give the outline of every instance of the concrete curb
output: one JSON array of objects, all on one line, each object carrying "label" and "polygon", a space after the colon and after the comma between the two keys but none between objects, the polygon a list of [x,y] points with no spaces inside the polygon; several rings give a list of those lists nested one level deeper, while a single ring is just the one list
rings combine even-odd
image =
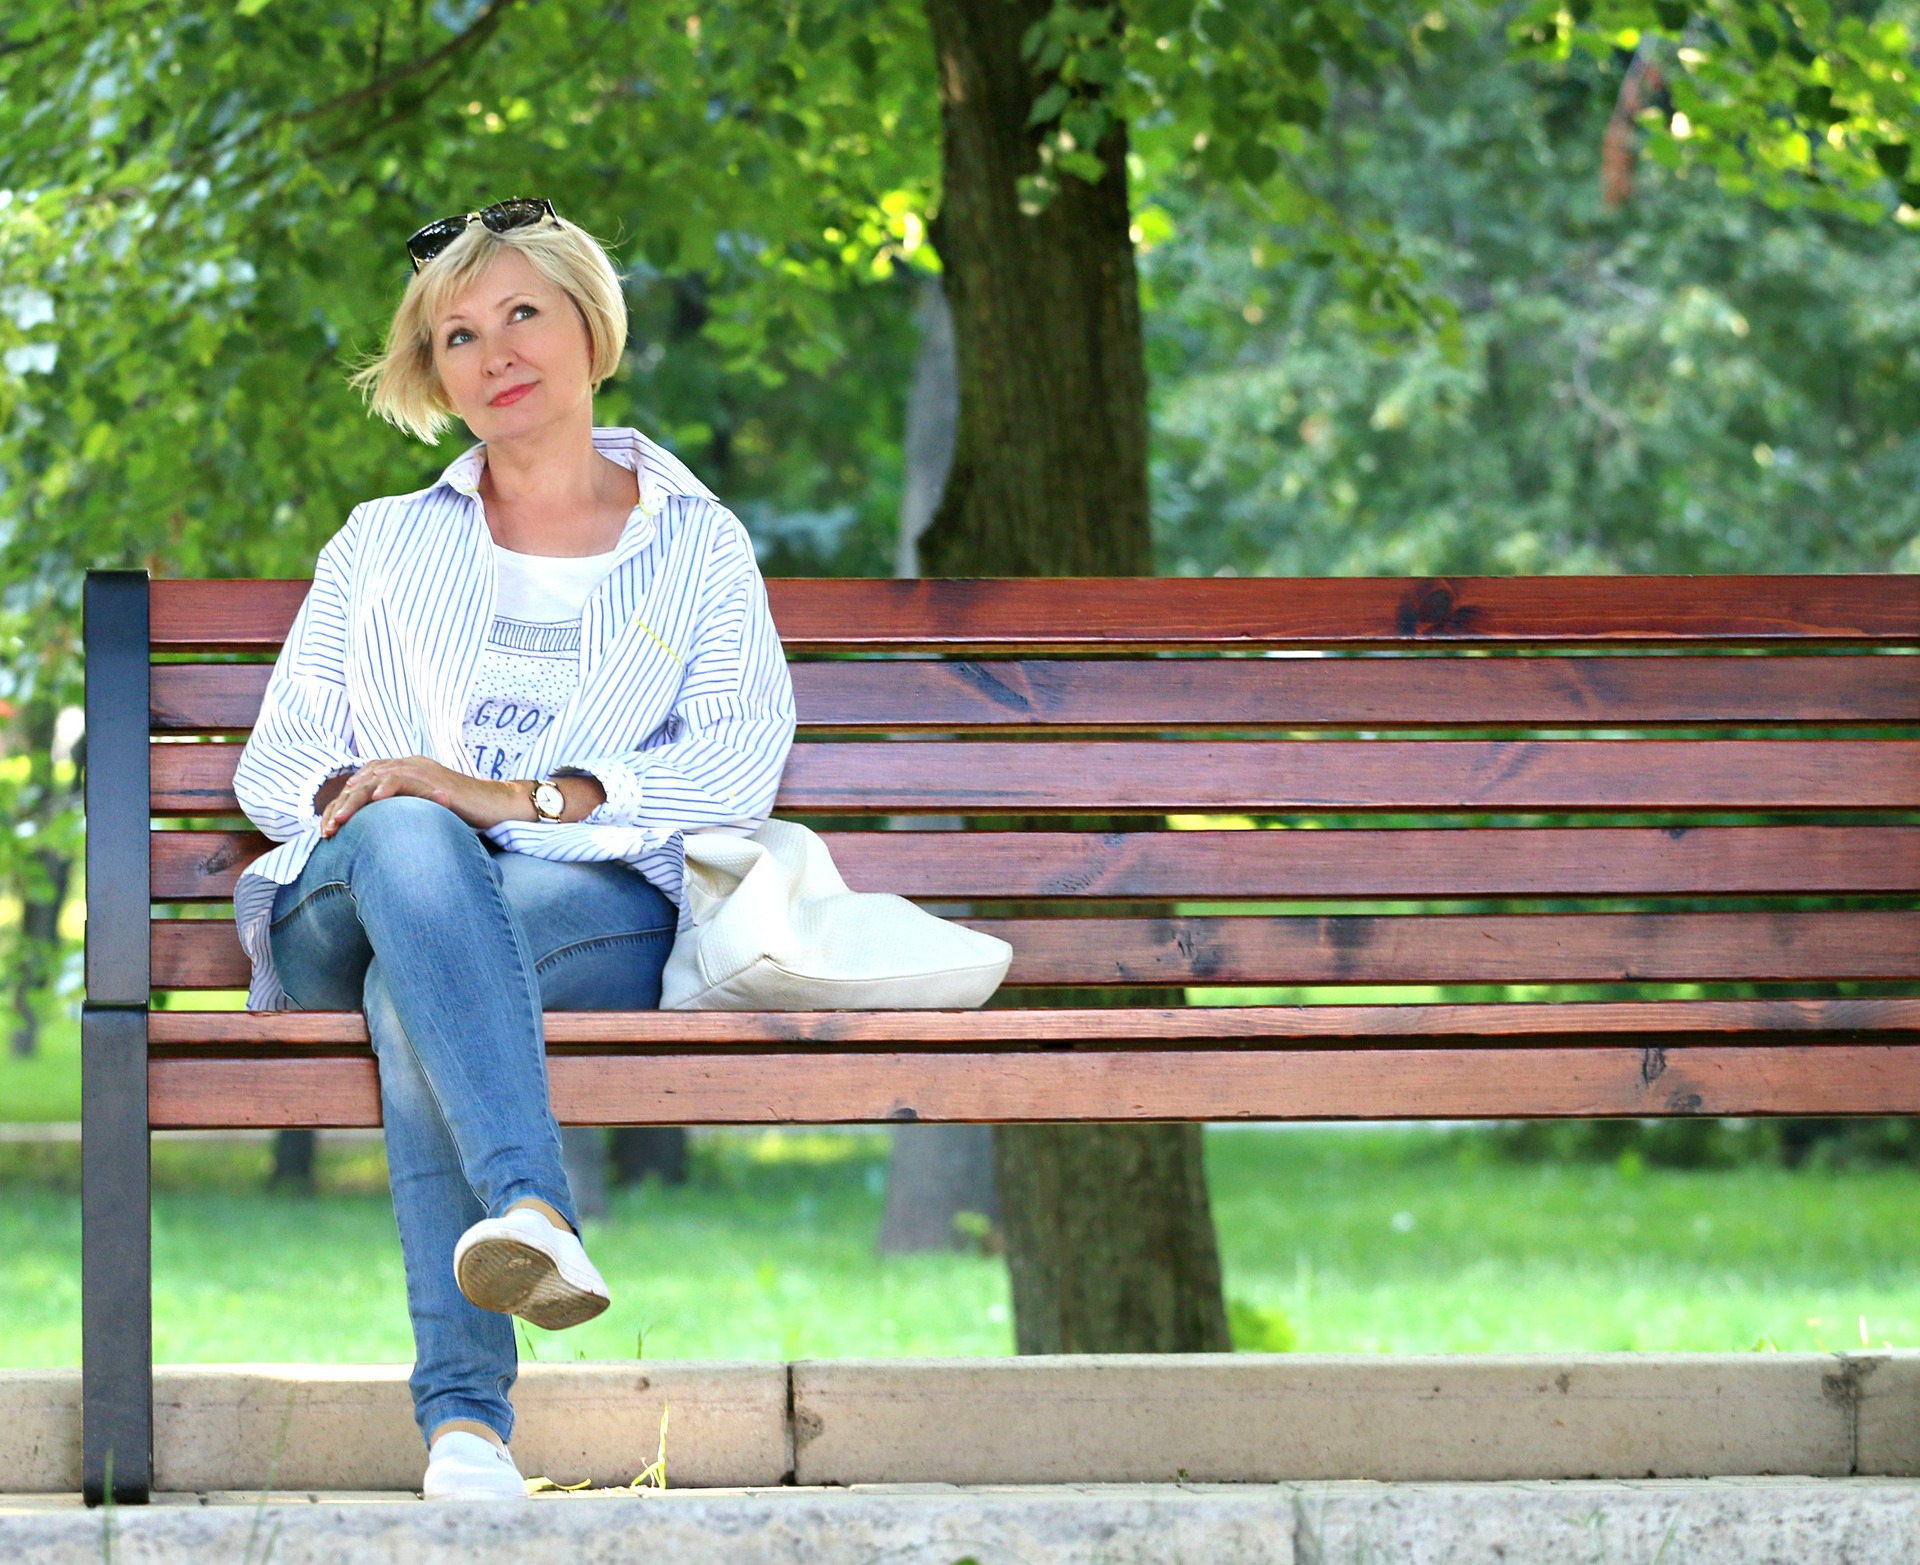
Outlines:
[{"label": "concrete curb", "polygon": [[1330,1478],[1485,1480],[1793,1473],[1844,1477],[1855,1472],[1855,1379],[1829,1355],[1352,1357],[1261,1355],[796,1364],[793,1368],[797,1482],[1257,1482]]},{"label": "concrete curb", "polygon": [[1484,1565],[1492,1560],[1547,1565],[1799,1565],[1904,1565],[1920,1556],[1920,1482],[1882,1479],[1443,1485],[1102,1486],[673,1492],[648,1498],[548,1497],[526,1506],[434,1506],[365,1495],[366,1503],[248,1503],[245,1496],[189,1496],[117,1513],[85,1512],[76,1500],[0,1503],[0,1553],[13,1565],[243,1565],[268,1559],[280,1565],[631,1565],[879,1565],[1328,1565]]},{"label": "concrete curb", "polygon": [[[883,1483],[1263,1483],[1325,1479],[1409,1481],[1710,1477],[1781,1474],[1835,1477],[1920,1475],[1920,1351],[1851,1354],[1388,1356],[1222,1355],[734,1363],[578,1363],[522,1366],[514,1449],[523,1471],[565,1483],[626,1484],[655,1457],[662,1407],[671,1407],[667,1472],[674,1488]],[[401,1490],[416,1486],[424,1461],[401,1366],[165,1366],[155,1373],[157,1485],[164,1490]],[[0,1493],[63,1493],[79,1488],[80,1391],[78,1371],[0,1371]]]},{"label": "concrete curb", "polygon": [[[295,1365],[160,1366],[155,1373],[156,1487],[176,1491],[223,1489],[408,1490],[418,1486],[426,1457],[413,1419],[407,1366]],[[523,1472],[570,1483],[626,1484],[656,1458],[663,1407],[671,1407],[668,1451],[673,1482],[696,1488],[781,1484],[791,1472],[787,1368],[779,1363],[580,1363],[523,1365],[514,1391],[516,1456]],[[0,1491],[24,1493],[76,1491],[80,1483],[80,1384],[78,1371],[0,1371]]]}]

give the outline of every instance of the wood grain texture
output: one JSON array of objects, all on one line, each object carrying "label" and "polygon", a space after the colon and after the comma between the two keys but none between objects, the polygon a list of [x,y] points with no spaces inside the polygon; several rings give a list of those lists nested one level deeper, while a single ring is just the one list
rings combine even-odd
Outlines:
[{"label": "wood grain texture", "polygon": [[[775,810],[808,815],[923,813],[948,814],[1153,813],[1164,811],[1271,811],[1275,812],[1920,809],[1920,740],[1651,740],[1513,741],[1047,741],[1043,752],[1021,742],[839,742],[797,745],[788,756]],[[152,812],[160,816],[236,814],[231,781],[241,746],[228,743],[160,743],[152,745]]]},{"label": "wood grain texture", "polygon": [[[1103,1044],[1121,1043],[1155,1049],[1201,1041],[1237,1041],[1251,1045],[1392,1039],[1555,1039],[1629,1036],[1654,1041],[1744,1037],[1759,1043],[1785,1035],[1837,1037],[1920,1032],[1920,997],[1404,1005],[1346,1005],[949,1011],[684,1012],[548,1011],[543,1019],[547,1044],[654,1050],[706,1047],[758,1049],[793,1042],[861,1049]],[[153,1012],[148,1029],[152,1047],[285,1047],[367,1043],[362,1012],[168,1011]]]},{"label": "wood grain texture", "polygon": [[[1473,983],[1898,980],[1920,978],[1920,912],[1833,911],[1736,913],[1269,917],[966,919],[960,921],[1010,942],[1014,955],[1006,986],[1145,985],[1304,985]],[[251,971],[231,920],[156,920],[152,926],[152,974],[155,989],[245,988]]]},{"label": "wood grain texture", "polygon": [[[851,887],[928,899],[1122,899],[1295,900],[1901,893],[1920,891],[1920,827],[1777,826],[1672,828],[1502,828],[1497,835],[1466,830],[1180,831],[1142,833],[863,831],[822,834]],[[152,833],[152,896],[158,903],[227,901],[242,869],[272,845],[258,832],[167,830]]]},{"label": "wood grain texture", "polygon": [[[1426,1049],[1151,1053],[1120,1051],[1005,1054],[766,1054],[750,1056],[554,1057],[549,1062],[553,1107],[564,1124],[730,1124],[1179,1120],[1183,1121],[1814,1114],[1908,1114],[1920,1112],[1920,1045],[1772,1045],[1767,1047]],[[150,1119],[162,1128],[375,1125],[380,1114],[375,1062],[366,1056],[278,1060],[159,1058],[150,1064]]]},{"label": "wood grain texture", "polygon": [[[1100,646],[1109,650],[1393,646],[1430,641],[1494,645],[1665,645],[1920,644],[1920,576],[1892,574],[1815,576],[1154,579],[778,580],[767,583],[774,616],[789,650],[956,650],[1033,651]],[[234,581],[174,579],[152,583],[151,644],[165,651],[273,650],[283,640],[310,583],[304,580]]]},{"label": "wood grain texture", "polygon": [[[1003,730],[1374,729],[1515,726],[1565,728],[1667,725],[1920,724],[1920,658],[1908,656],[1630,657],[1420,657],[1183,658],[1136,661],[959,661],[849,660],[795,663],[791,669],[802,730],[990,732]],[[243,734],[254,723],[270,669],[266,664],[158,664],[152,671],[152,724],[158,734]]]}]

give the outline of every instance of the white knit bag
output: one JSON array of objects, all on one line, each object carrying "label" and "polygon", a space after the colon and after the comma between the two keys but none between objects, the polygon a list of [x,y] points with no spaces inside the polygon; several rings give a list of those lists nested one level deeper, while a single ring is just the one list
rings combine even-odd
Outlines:
[{"label": "white knit bag", "polygon": [[685,837],[687,925],[678,935],[663,974],[662,1010],[944,1009],[978,1007],[989,998],[1007,973],[1013,950],[1006,942],[928,913],[900,896],[850,891],[818,835],[796,823],[771,821],[748,837],[703,832]]}]

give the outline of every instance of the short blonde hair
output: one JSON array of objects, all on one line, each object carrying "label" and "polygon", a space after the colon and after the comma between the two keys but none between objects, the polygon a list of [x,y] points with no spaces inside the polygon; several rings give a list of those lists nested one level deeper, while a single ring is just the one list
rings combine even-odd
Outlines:
[{"label": "short blonde hair", "polygon": [[497,233],[475,219],[442,251],[414,274],[392,318],[382,351],[355,370],[348,383],[363,394],[372,412],[433,446],[456,415],[434,367],[434,324],[437,317],[493,259],[506,249],[519,250],[542,276],[569,296],[585,324],[589,341],[589,377],[595,391],[618,367],[627,340],[628,314],[620,280],[605,249],[593,236],[565,219],[555,218]]}]

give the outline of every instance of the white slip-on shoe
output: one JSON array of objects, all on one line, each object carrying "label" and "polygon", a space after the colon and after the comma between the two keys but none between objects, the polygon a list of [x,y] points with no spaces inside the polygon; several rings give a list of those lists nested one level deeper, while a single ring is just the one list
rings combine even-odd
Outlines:
[{"label": "white slip-on shoe", "polygon": [[525,1484],[508,1450],[467,1430],[449,1430],[433,1439],[423,1485],[423,1499],[430,1501],[524,1501],[529,1499]]},{"label": "white slip-on shoe", "polygon": [[554,1225],[534,1208],[522,1206],[498,1218],[485,1219],[466,1230],[456,1244],[453,1260],[457,1283],[465,1297],[481,1308],[519,1316],[544,1329],[557,1330],[577,1325],[602,1313],[611,1303],[607,1286],[574,1233]]}]

